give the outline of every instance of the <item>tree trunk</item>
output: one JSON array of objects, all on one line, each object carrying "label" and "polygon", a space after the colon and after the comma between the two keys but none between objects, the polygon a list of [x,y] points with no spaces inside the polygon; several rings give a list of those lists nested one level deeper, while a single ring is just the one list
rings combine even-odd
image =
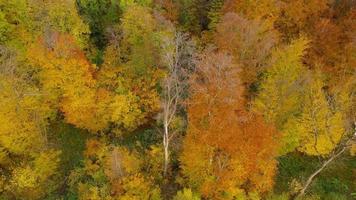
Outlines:
[{"label": "tree trunk", "polygon": [[335,154],[328,159],[328,160],[324,162],[322,166],[311,175],[310,175],[308,179],[301,190],[299,192],[295,197],[292,197],[292,199],[296,199],[303,196],[311,183],[312,183],[313,179],[326,167],[336,158],[339,156],[346,150],[347,146],[345,146],[336,154]]},{"label": "tree trunk", "polygon": [[168,124],[166,123],[164,123],[164,134],[163,139],[164,151],[164,174],[163,172],[164,177],[166,177],[168,169],[169,161],[169,139]]}]

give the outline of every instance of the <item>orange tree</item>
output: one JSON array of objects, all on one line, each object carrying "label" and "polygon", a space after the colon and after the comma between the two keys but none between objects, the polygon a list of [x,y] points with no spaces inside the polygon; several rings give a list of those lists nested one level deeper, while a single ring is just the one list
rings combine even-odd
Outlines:
[{"label": "orange tree", "polygon": [[186,178],[188,185],[202,193],[203,197],[215,199],[233,199],[241,195],[266,192],[272,188],[276,165],[275,157],[277,144],[275,139],[278,135],[273,127],[265,124],[262,117],[254,113],[248,112],[245,108],[245,101],[243,97],[244,88],[241,86],[239,76],[239,68],[232,61],[231,57],[223,53],[208,51],[201,55],[197,65],[196,71],[191,79],[191,85],[192,95],[189,102],[188,113],[189,124],[188,125],[188,132],[184,140],[183,151],[181,156],[182,168],[183,173]]}]

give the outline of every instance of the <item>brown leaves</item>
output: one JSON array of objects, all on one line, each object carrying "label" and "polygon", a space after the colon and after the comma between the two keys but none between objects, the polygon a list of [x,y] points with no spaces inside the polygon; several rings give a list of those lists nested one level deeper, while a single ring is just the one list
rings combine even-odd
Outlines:
[{"label": "brown leaves", "polygon": [[221,50],[229,52],[234,56],[234,62],[239,63],[242,71],[241,78],[244,83],[248,85],[254,82],[265,67],[272,49],[276,44],[278,40],[277,33],[263,21],[255,19],[253,20],[249,20],[234,13],[227,13],[222,17],[221,21],[217,26],[215,40],[217,47]]}]

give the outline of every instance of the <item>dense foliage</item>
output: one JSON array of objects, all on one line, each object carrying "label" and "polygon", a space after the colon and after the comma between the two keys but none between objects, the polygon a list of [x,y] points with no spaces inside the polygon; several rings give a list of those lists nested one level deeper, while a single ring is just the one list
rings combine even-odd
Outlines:
[{"label": "dense foliage", "polygon": [[0,0],[0,200],[21,199],[28,200],[47,199],[114,200],[263,200],[316,199],[343,200],[356,198],[356,27],[356,2],[351,0],[75,0]]}]

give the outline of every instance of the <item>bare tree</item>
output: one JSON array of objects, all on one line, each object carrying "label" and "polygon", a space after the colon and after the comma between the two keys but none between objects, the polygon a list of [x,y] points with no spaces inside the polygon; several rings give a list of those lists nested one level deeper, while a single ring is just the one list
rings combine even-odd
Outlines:
[{"label": "bare tree", "polygon": [[163,62],[167,67],[168,71],[166,76],[162,82],[162,109],[161,118],[163,125],[163,137],[164,159],[164,166],[163,173],[165,177],[167,173],[170,160],[170,142],[177,132],[177,131],[172,129],[171,125],[173,121],[176,116],[180,106],[182,106],[182,102],[184,98],[184,92],[187,85],[187,78],[186,74],[187,70],[191,67],[192,63],[193,47],[193,43],[188,40],[188,36],[186,34],[179,32],[173,32],[173,35],[164,37],[161,46],[163,54]]}]

